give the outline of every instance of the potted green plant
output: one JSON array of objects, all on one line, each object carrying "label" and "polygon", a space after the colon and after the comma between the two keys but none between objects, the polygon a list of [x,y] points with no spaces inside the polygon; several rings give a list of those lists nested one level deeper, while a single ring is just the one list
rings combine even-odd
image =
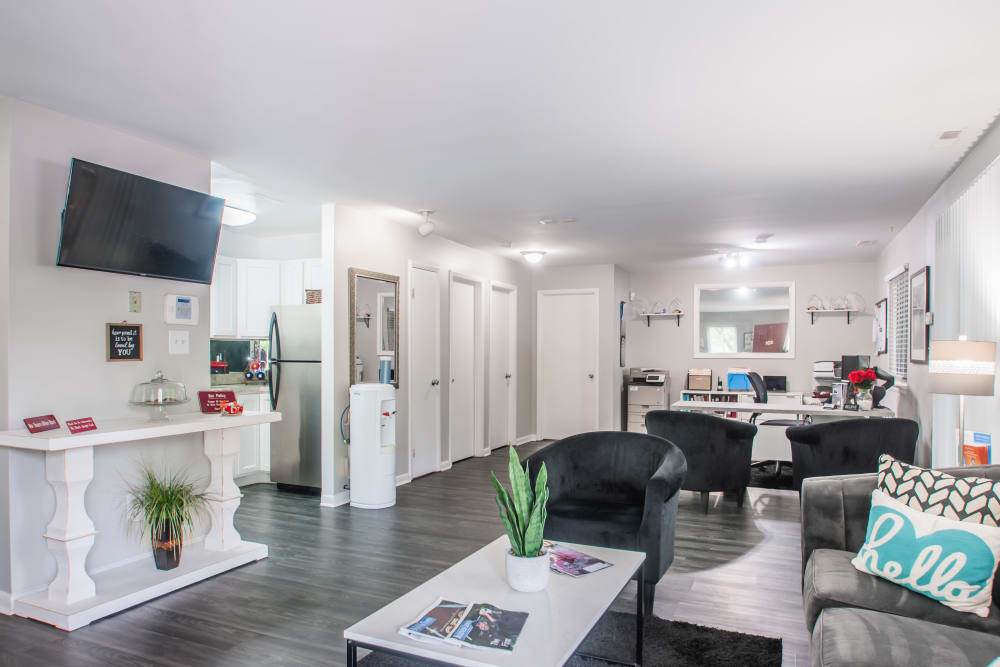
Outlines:
[{"label": "potted green plant", "polygon": [[543,463],[538,472],[534,488],[532,490],[526,464],[522,469],[516,450],[511,446],[509,450],[509,472],[511,492],[507,491],[491,471],[491,478],[497,492],[495,499],[510,542],[506,557],[506,574],[508,583],[513,589],[523,592],[535,592],[543,590],[547,585],[549,573],[549,555],[543,548],[543,529],[547,517],[546,506],[549,496],[546,467]]},{"label": "potted green plant", "polygon": [[139,523],[140,537],[150,536],[156,567],[161,570],[170,570],[179,566],[185,533],[189,533],[194,526],[194,517],[204,509],[205,497],[184,475],[176,474],[161,478],[149,467],[143,469],[142,480],[137,484],[129,486],[130,497],[127,508],[127,514],[130,519]]}]

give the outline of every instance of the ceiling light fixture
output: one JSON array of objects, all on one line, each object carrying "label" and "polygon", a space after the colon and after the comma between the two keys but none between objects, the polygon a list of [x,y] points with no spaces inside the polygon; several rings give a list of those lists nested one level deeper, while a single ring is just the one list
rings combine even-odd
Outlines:
[{"label": "ceiling light fixture", "polygon": [[430,219],[430,215],[434,213],[434,210],[425,209],[421,209],[417,211],[424,216],[424,222],[419,225],[417,229],[418,233],[422,236],[425,237],[431,234],[435,229],[435,224]]},{"label": "ceiling light fixture", "polygon": [[223,225],[235,227],[248,225],[254,222],[257,217],[255,213],[247,210],[228,205],[224,205],[224,207],[221,221]]},{"label": "ceiling light fixture", "polygon": [[860,248],[864,248],[871,247],[876,245],[877,241],[868,239],[869,240],[861,240],[857,241],[856,246]]},{"label": "ceiling light fixture", "polygon": [[525,261],[531,264],[536,264],[540,262],[547,253],[541,250],[522,250],[520,254],[524,257]]},{"label": "ceiling light fixture", "polygon": [[939,136],[939,140],[945,141],[957,139],[963,130],[950,130],[942,132]]}]

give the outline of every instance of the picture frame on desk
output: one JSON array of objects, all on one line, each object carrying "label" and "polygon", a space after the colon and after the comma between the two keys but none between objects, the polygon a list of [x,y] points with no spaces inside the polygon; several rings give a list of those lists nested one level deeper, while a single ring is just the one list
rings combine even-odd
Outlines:
[{"label": "picture frame on desk", "polygon": [[914,363],[927,363],[929,351],[929,327],[926,323],[926,313],[930,311],[930,267],[926,266],[910,275],[910,361]]}]

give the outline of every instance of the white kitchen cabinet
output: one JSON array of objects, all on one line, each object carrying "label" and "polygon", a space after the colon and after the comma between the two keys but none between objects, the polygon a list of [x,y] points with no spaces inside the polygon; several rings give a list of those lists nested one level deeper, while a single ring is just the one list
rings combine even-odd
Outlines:
[{"label": "white kitchen cabinet", "polygon": [[316,289],[323,290],[322,277],[322,260],[317,258],[303,260],[304,268],[304,289],[314,290]]},{"label": "white kitchen cabinet", "polygon": [[217,255],[211,287],[210,335],[214,337],[235,337],[237,333],[237,265],[235,259]]},{"label": "white kitchen cabinet", "polygon": [[290,260],[280,262],[281,298],[281,305],[300,305],[304,303],[304,262],[301,260]]},{"label": "white kitchen cabinet", "polygon": [[[260,464],[260,429],[259,425],[240,428],[240,450],[237,458],[236,475],[244,475],[258,471]],[[260,407],[259,395],[255,394],[242,394],[237,398],[246,411],[258,411]]]},{"label": "white kitchen cabinet", "polygon": [[267,336],[272,308],[281,303],[281,293],[280,262],[271,260],[237,259],[237,335],[242,338],[247,337],[263,338]]},{"label": "white kitchen cabinet", "polygon": [[[270,424],[260,424],[259,429],[259,469],[265,472],[270,472]],[[271,413],[271,407],[269,394],[265,393],[259,395],[259,410],[263,413]]]}]

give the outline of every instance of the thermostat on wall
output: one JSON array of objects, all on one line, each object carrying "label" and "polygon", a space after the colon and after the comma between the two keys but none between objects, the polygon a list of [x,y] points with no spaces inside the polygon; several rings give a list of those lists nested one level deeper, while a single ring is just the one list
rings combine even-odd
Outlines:
[{"label": "thermostat on wall", "polygon": [[164,300],[164,319],[167,324],[197,325],[199,318],[199,302],[198,297],[167,294]]}]

